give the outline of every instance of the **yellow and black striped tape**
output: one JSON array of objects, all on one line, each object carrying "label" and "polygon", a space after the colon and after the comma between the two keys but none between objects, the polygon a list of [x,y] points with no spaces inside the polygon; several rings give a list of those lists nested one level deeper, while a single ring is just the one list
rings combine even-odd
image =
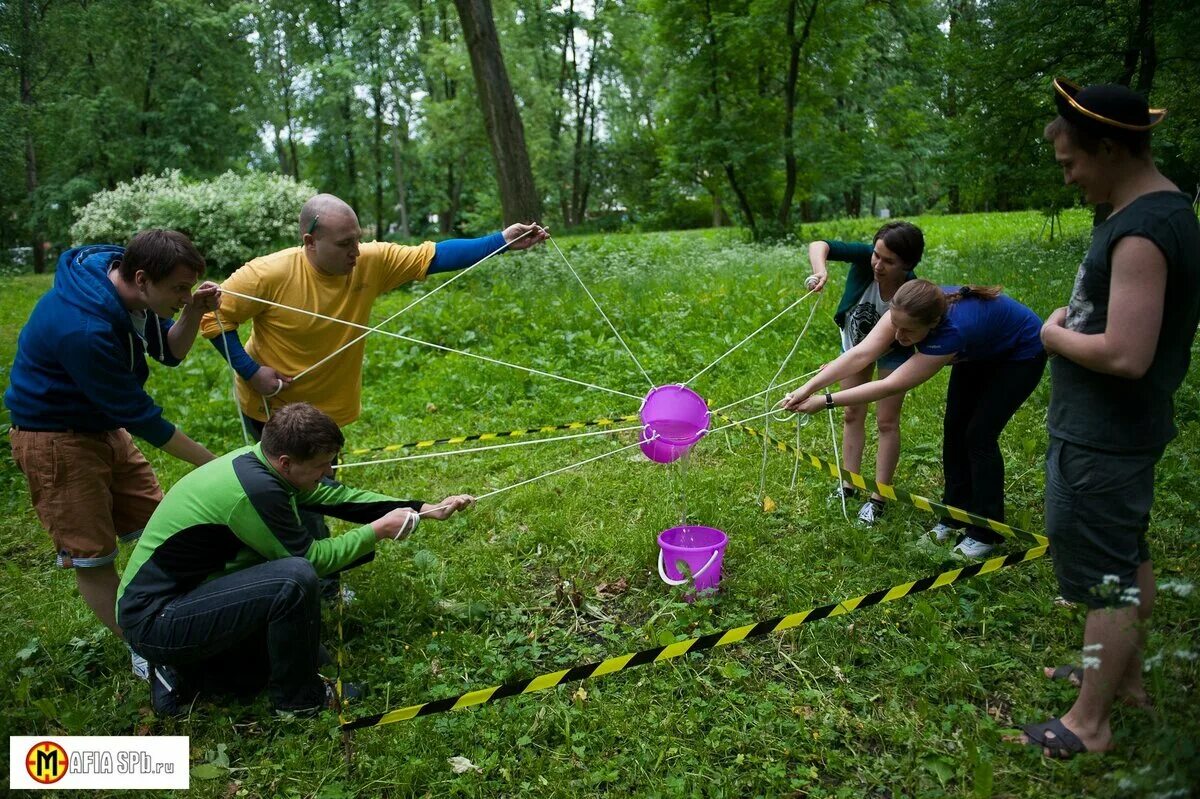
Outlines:
[{"label": "yellow and black striped tape", "polygon": [[[858,474],[799,449],[794,444],[769,436],[764,436],[778,451],[796,454],[816,468],[827,472],[833,477],[839,477],[862,490],[872,490],[889,500],[907,503],[921,510],[951,518],[961,522],[988,528],[1007,538],[1020,537],[1040,545],[1048,543],[1045,537],[1008,524],[980,516],[960,508],[949,506],[893,486],[869,480]],[[763,437],[764,433],[736,422],[721,414],[722,420],[753,437]]]},{"label": "yellow and black striped tape", "polygon": [[442,445],[454,445],[472,442],[508,438],[513,438],[541,433],[576,430],[594,427],[605,427],[639,420],[637,414],[617,417],[603,417],[591,420],[505,431],[481,433],[428,440],[422,440],[399,444],[394,444],[349,450],[348,454],[360,455],[378,452],[390,452],[408,449],[419,449]]},{"label": "yellow and black striped tape", "polygon": [[842,615],[878,604],[893,601],[935,588],[943,587],[979,575],[993,572],[1041,557],[1047,551],[1047,544],[1043,544],[1027,550],[973,564],[838,602],[783,616],[605,660],[469,692],[456,696],[415,705],[380,714],[361,717],[342,725],[343,732],[389,724],[489,703],[508,697],[545,690],[570,682],[613,674],[639,666],[674,659],[690,652],[698,652],[788,630],[818,620]]}]

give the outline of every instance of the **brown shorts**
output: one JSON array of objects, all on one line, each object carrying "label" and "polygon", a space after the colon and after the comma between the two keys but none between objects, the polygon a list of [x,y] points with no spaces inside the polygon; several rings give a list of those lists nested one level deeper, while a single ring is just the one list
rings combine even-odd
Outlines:
[{"label": "brown shorts", "polygon": [[9,434],[15,461],[27,479],[35,511],[52,538],[57,555],[56,564],[64,568],[83,568],[109,565],[116,559],[118,538],[126,542],[137,538],[162,498],[162,491],[151,467],[128,433],[122,429],[101,433],[55,432],[33,432],[14,427]]}]

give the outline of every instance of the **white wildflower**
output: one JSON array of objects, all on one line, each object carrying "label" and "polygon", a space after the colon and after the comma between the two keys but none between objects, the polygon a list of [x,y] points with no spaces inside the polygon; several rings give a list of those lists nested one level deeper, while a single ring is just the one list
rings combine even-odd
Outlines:
[{"label": "white wildflower", "polygon": [[1197,653],[1192,651],[1179,649],[1174,652],[1175,657],[1182,660],[1191,661],[1195,661],[1200,657]]},{"label": "white wildflower", "polygon": [[1185,598],[1191,595],[1194,589],[1194,584],[1180,580],[1165,580],[1158,583],[1158,590],[1172,593]]},{"label": "white wildflower", "polygon": [[1082,651],[1085,653],[1097,653],[1103,650],[1103,644],[1099,642],[1083,646]]},{"label": "white wildflower", "polygon": [[1102,577],[1102,584],[1106,586],[1118,586],[1120,582],[1120,578],[1117,575],[1109,574]]},{"label": "white wildflower", "polygon": [[1099,670],[1101,666],[1101,659],[1097,657],[1085,655],[1082,659],[1082,666],[1084,670]]}]

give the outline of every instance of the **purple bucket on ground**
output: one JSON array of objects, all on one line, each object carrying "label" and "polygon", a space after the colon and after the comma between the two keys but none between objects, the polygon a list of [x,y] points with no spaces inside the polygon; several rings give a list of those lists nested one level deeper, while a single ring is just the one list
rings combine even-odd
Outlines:
[{"label": "purple bucket on ground", "polygon": [[647,394],[639,414],[644,426],[642,451],[652,460],[662,463],[674,461],[701,439],[710,425],[710,416],[705,401],[694,391],[684,385],[667,385],[654,388]]},{"label": "purple bucket on ground", "polygon": [[678,568],[679,561],[685,563],[695,592],[687,596],[688,601],[694,600],[694,595],[706,591],[715,591],[719,582],[723,556],[728,539],[725,533],[715,528],[703,526],[686,525],[667,529],[658,535],[659,553],[658,566],[661,579],[669,585],[682,585],[690,581]]}]

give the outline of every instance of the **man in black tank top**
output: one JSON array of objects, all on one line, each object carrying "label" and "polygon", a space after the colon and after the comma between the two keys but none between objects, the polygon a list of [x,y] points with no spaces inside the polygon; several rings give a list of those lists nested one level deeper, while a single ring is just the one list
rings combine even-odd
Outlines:
[{"label": "man in black tank top", "polygon": [[1089,204],[1113,208],[1093,229],[1091,244],[1079,268],[1069,304],[1050,315],[1042,330],[1043,344],[1052,357],[1045,509],[1050,548],[1062,596],[1089,608],[1084,634],[1083,669],[1046,669],[1046,677],[1069,678],[1080,685],[1079,698],[1063,717],[1025,727],[1021,742],[1041,746],[1047,756],[1066,757],[1084,751],[1105,751],[1113,746],[1109,718],[1114,699],[1146,705],[1141,654],[1154,601],[1155,583],[1146,535],[1153,499],[1155,466],[1175,434],[1173,395],[1185,377],[1200,316],[1200,228],[1189,198],[1157,170],[1150,154],[1150,132],[1166,114],[1126,87],[1109,84],[1081,88],[1060,78],[1053,83],[1060,116],[1045,128],[1067,184],[1079,184]]}]

